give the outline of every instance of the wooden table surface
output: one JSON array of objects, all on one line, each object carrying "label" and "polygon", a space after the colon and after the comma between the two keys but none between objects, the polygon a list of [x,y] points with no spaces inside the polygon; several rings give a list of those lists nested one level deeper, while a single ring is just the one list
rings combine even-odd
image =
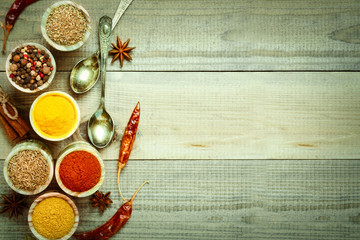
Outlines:
[{"label": "wooden table surface", "polygon": [[[117,34],[123,40],[130,38],[130,46],[137,46],[132,54],[133,62],[126,62],[121,70],[118,62],[110,64],[112,57],[108,58],[106,105],[116,124],[116,134],[110,146],[100,151],[104,159],[107,173],[101,191],[111,191],[114,204],[102,215],[89,206],[89,198],[74,199],[80,211],[79,231],[87,231],[101,225],[113,215],[121,203],[116,188],[117,160],[122,132],[137,101],[141,102],[141,119],[137,138],[128,164],[121,176],[123,192],[129,198],[143,180],[149,179],[151,183],[143,188],[134,203],[133,215],[127,224],[113,239],[307,239],[360,239],[360,2],[356,0],[250,0],[134,0],[116,28],[112,38],[114,43]],[[75,52],[66,53],[57,51],[50,47],[41,36],[40,21],[43,13],[54,1],[41,0],[28,7],[21,15],[9,37],[8,50],[24,42],[36,42],[49,47],[55,57],[58,69],[53,83],[47,90],[60,90],[71,94],[80,106],[82,123],[74,136],[64,141],[56,143],[46,142],[51,148],[55,159],[64,145],[82,138],[87,140],[86,129],[87,121],[99,104],[100,84],[84,95],[73,94],[69,86],[69,73],[75,63],[95,51],[98,46],[97,31],[98,19],[103,15],[113,16],[119,0],[77,0],[90,14],[94,31],[85,45]],[[6,55],[0,55],[1,85],[16,102],[21,114],[27,118],[31,103],[39,94],[24,94],[11,87],[4,73]],[[0,216],[0,239],[24,239],[25,233],[30,233],[26,220],[27,210],[21,218],[9,220],[6,216]],[[9,141],[1,127],[0,131],[1,165],[14,144]],[[0,19],[3,19],[13,0],[0,0]],[[2,176],[0,182],[0,193],[8,195],[11,191]],[[48,190],[58,189],[55,180]],[[30,197],[27,201],[29,206],[35,197]],[[39,138],[33,131],[30,137]]]}]

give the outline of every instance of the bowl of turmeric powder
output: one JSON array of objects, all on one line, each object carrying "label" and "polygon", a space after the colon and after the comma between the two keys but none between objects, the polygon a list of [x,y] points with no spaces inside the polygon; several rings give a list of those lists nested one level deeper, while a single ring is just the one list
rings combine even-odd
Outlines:
[{"label": "bowl of turmeric powder", "polygon": [[28,223],[31,231],[37,239],[41,240],[60,239],[64,240],[69,239],[73,235],[77,228],[79,220],[79,213],[77,208],[74,202],[67,196],[63,194],[56,192],[48,192],[36,198],[30,207],[28,215]]},{"label": "bowl of turmeric powder", "polygon": [[103,183],[105,174],[104,164],[99,152],[91,145],[84,141],[76,141],[78,142],[73,142],[66,146],[60,153],[55,165],[55,177],[58,184],[63,191],[71,196],[80,197],[86,197],[95,193]]},{"label": "bowl of turmeric powder", "polygon": [[75,132],[78,127],[80,123],[80,111],[78,106],[76,102],[69,94],[59,91],[49,91],[38,96],[34,101],[30,109],[30,122],[32,127],[37,134],[41,137],[47,140],[52,141],[60,141],[65,139],[71,136]]}]

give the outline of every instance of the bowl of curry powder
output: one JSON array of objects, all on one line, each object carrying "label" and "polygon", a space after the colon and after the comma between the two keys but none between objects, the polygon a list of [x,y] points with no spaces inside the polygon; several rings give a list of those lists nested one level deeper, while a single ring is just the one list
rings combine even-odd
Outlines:
[{"label": "bowl of curry powder", "polygon": [[70,198],[63,194],[56,192],[48,192],[36,198],[30,207],[28,215],[28,222],[30,229],[37,239],[43,240],[56,239],[61,239],[65,240],[70,238],[73,235],[77,228],[79,220],[79,213],[77,208],[74,202]]}]

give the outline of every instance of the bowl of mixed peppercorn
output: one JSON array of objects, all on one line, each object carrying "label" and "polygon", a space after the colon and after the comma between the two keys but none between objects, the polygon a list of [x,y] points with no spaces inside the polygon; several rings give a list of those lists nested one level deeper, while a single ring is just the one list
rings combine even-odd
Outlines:
[{"label": "bowl of mixed peppercorn", "polygon": [[51,83],[54,77],[56,70],[56,64],[53,56],[49,50],[43,46],[39,44],[35,43],[25,43],[13,49],[9,55],[6,61],[6,72],[9,82],[17,89],[23,92],[28,93],[33,93],[38,92],[48,87]]}]

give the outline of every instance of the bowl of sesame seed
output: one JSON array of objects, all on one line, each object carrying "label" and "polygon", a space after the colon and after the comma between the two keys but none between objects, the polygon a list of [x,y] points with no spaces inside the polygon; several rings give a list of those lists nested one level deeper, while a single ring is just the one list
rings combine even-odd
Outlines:
[{"label": "bowl of sesame seed", "polygon": [[51,46],[60,51],[71,51],[75,50],[79,48],[86,42],[89,37],[91,32],[90,21],[90,17],[88,13],[82,6],[77,3],[70,1],[59,1],[52,5],[47,9],[43,15],[41,23],[41,31],[44,38]]}]

